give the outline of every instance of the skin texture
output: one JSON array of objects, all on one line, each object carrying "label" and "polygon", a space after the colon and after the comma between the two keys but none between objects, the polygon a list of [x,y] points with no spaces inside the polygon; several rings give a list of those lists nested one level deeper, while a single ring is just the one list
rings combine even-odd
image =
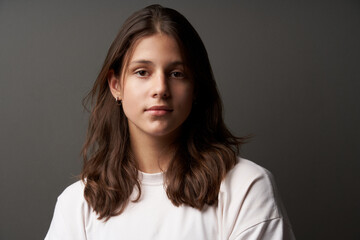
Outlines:
[{"label": "skin texture", "polygon": [[169,147],[177,137],[182,124],[187,118],[191,110],[193,99],[194,86],[192,80],[187,77],[188,75],[185,70],[180,48],[174,39],[164,34],[157,34],[140,39],[134,46],[133,54],[129,57],[127,67],[123,71],[120,78],[110,72],[109,86],[113,96],[122,99],[122,105],[124,112],[128,119],[130,135],[130,139],[132,150],[141,170],[145,172],[158,172],[165,169],[171,158],[171,152]]}]

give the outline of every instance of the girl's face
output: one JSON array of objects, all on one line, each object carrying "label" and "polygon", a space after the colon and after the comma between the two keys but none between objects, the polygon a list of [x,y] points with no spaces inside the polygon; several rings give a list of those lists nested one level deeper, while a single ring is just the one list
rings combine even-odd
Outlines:
[{"label": "girl's face", "polygon": [[176,41],[171,37],[164,34],[157,34],[140,39],[135,45],[133,53],[128,60],[127,67],[123,69],[121,87],[110,83],[110,87],[120,89],[117,96],[112,89],[114,97],[119,96],[122,101],[122,105],[124,112],[128,119],[129,129],[132,138],[144,134],[156,137],[170,136],[174,136],[181,125],[187,119],[192,107],[194,87],[193,82],[185,71],[184,61],[181,54],[181,51]]}]

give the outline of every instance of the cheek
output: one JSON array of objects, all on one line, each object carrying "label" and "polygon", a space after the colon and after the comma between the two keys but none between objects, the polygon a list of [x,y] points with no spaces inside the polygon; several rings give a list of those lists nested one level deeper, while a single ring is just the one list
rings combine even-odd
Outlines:
[{"label": "cheek", "polygon": [[134,102],[127,98],[124,98],[122,102],[122,107],[125,114],[127,118],[132,118],[135,114],[135,110],[134,112],[135,106]]},{"label": "cheek", "polygon": [[132,86],[129,84],[127,84],[124,88],[122,101],[122,105],[125,115],[129,118],[142,108],[141,94],[140,89]]},{"label": "cheek", "polygon": [[192,93],[188,93],[184,99],[183,101],[184,107],[185,108],[189,110],[190,112],[193,102],[193,95]]},{"label": "cheek", "polygon": [[185,87],[184,92],[184,94],[185,92],[184,97],[186,100],[184,100],[185,102],[189,104],[190,102],[190,106],[192,104],[194,97],[194,88],[192,84],[190,85]]},{"label": "cheek", "polygon": [[193,87],[191,86],[186,86],[186,87],[176,89],[178,90],[176,94],[177,94],[178,98],[177,105],[181,108],[184,113],[190,113],[192,107],[193,99]]}]

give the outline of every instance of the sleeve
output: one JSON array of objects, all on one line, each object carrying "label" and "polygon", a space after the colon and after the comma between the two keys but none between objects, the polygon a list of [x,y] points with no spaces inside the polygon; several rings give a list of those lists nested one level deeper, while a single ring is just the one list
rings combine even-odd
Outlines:
[{"label": "sleeve", "polygon": [[240,159],[237,165],[230,171],[220,187],[218,216],[220,220],[219,226],[221,239],[234,240],[294,240],[295,238],[283,207],[279,198],[273,178],[270,172],[254,163],[244,159]]},{"label": "sleeve", "polygon": [[233,239],[238,240],[274,240],[295,240],[295,238],[291,229],[285,222],[284,224],[284,219],[282,218],[277,218],[273,219],[267,220],[250,227],[242,232],[237,236]]},{"label": "sleeve", "polygon": [[85,221],[85,211],[86,205],[81,193],[79,194],[80,189],[78,188],[79,183],[77,183],[69,187],[58,197],[50,227],[46,236],[44,240],[86,240]]}]

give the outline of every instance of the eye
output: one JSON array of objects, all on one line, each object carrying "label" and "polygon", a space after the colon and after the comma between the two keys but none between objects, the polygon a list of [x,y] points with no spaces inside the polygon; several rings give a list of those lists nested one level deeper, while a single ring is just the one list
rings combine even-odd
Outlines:
[{"label": "eye", "polygon": [[136,75],[141,77],[145,77],[149,76],[149,73],[145,70],[139,70],[135,72]]},{"label": "eye", "polygon": [[176,71],[170,73],[170,77],[177,78],[184,78],[185,76],[182,72]]}]

